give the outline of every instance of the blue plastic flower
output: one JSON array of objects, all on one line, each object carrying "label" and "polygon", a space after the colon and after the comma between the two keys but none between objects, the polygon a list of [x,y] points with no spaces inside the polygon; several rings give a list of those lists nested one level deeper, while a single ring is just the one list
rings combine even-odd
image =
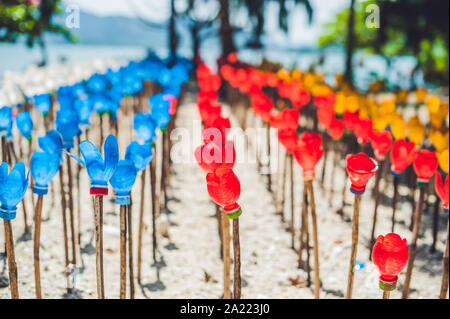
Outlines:
[{"label": "blue plastic flower", "polygon": [[4,136],[8,137],[11,136],[12,122],[12,108],[8,106],[3,106],[0,110],[0,136]]},{"label": "blue plastic flower", "polygon": [[91,109],[95,110],[100,116],[104,114],[109,113],[111,109],[111,101],[106,94],[97,92],[98,93],[94,93],[90,94],[89,98],[90,104]]},{"label": "blue plastic flower", "polygon": [[110,180],[110,184],[114,189],[116,194],[115,203],[121,205],[130,205],[130,192],[133,185],[134,185],[137,173],[135,166],[133,162],[127,159],[118,161],[117,167],[113,175]]},{"label": "blue plastic flower", "polygon": [[109,135],[106,139],[104,146],[104,151],[105,159],[104,161],[101,154],[94,144],[86,140],[80,143],[79,148],[84,160],[65,151],[70,156],[86,167],[89,176],[91,180],[91,195],[108,195],[108,183],[116,168],[119,159],[119,155],[117,139],[114,135]]},{"label": "blue plastic flower", "polygon": [[51,106],[51,94],[49,93],[43,93],[45,94],[36,95],[32,97],[32,100],[35,106],[38,110],[43,116],[47,116]]},{"label": "blue plastic flower", "polygon": [[22,161],[17,163],[8,175],[8,164],[5,162],[3,162],[0,167],[0,200],[1,204],[0,209],[0,218],[8,220],[13,220],[16,216],[17,204],[22,200],[27,190],[29,173],[25,175],[25,166]]},{"label": "blue plastic flower", "polygon": [[31,158],[30,166],[30,170],[34,181],[33,189],[33,193],[40,195],[46,195],[48,192],[48,185],[51,181],[58,171],[60,166],[60,161],[59,157],[53,154],[44,152],[34,152]]},{"label": "blue plastic flower", "polygon": [[62,157],[62,153],[63,143],[61,135],[56,131],[57,130],[51,129],[45,136],[41,137],[38,138],[38,143],[40,148],[45,152],[53,155],[57,155],[60,159]]},{"label": "blue plastic flower", "polygon": [[83,98],[81,99],[77,99],[74,103],[74,108],[77,113],[79,119],[79,123],[82,127],[86,128],[90,126],[90,120],[92,112],[92,108],[91,108],[89,99],[87,98]]},{"label": "blue plastic flower", "polygon": [[81,132],[79,128],[79,123],[78,116],[76,112],[72,110],[67,109],[63,111],[61,110],[57,112],[57,117],[55,122],[57,131],[60,133],[63,139],[63,147],[66,149],[70,149],[74,147],[74,137],[80,134]]},{"label": "blue plastic flower", "polygon": [[152,161],[153,155],[152,147],[147,144],[141,145],[136,141],[132,141],[134,142],[130,143],[126,150],[125,159],[130,160],[133,162],[137,171],[141,171],[145,169],[150,162]]},{"label": "blue plastic flower", "polygon": [[88,80],[86,84],[88,91],[93,92],[100,92],[105,91],[108,85],[108,81],[106,76],[102,74],[94,73]]},{"label": "blue plastic flower", "polygon": [[169,112],[169,109],[157,109],[153,111],[152,110],[152,115],[160,129],[164,132],[166,128],[171,119],[171,116]]},{"label": "blue plastic flower", "polygon": [[20,132],[27,140],[31,140],[32,137],[33,123],[30,113],[25,111],[23,111],[16,115],[16,123],[17,127]]},{"label": "blue plastic flower", "polygon": [[135,131],[138,137],[146,143],[151,144],[153,143],[156,136],[156,132],[157,124],[153,118],[152,114],[148,113],[139,113],[135,115],[133,123]]}]

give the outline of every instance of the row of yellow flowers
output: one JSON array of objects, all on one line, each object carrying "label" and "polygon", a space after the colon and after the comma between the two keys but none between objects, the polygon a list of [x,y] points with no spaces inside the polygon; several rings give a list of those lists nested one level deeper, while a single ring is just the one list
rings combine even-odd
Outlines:
[{"label": "row of yellow flowers", "polygon": [[[335,113],[341,115],[347,111],[353,113],[358,112],[360,118],[368,118],[372,120],[374,130],[379,131],[390,127],[394,139],[402,139],[407,138],[418,146],[430,143],[436,148],[441,169],[447,173],[449,172],[449,131],[448,126],[449,104],[448,100],[444,100],[431,93],[425,88],[418,88],[414,91],[398,90],[387,95],[381,93],[382,84],[376,82],[370,85],[367,93],[363,93],[345,85],[341,74],[336,74],[336,85],[332,87],[325,83],[324,75],[312,72],[302,72],[296,69],[291,70],[281,69],[276,72],[278,79],[289,82],[296,80],[304,88],[310,91],[313,96],[326,96],[335,93],[334,104]],[[428,114],[429,123],[422,123],[418,112],[423,112],[425,107]],[[407,111],[412,115],[405,120]]]}]

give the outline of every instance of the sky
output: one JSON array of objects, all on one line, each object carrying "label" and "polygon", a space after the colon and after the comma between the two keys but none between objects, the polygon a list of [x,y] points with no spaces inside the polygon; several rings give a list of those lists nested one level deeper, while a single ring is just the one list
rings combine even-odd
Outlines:
[{"label": "sky", "polygon": [[[350,0],[310,0],[312,6],[314,10],[313,25],[308,25],[306,12],[301,4],[297,6],[290,12],[289,23],[289,34],[285,34],[277,28],[276,15],[278,3],[270,3],[266,10],[267,15],[265,31],[278,41],[288,41],[294,45],[316,45],[324,24],[333,20],[337,12],[338,12],[350,4]],[[169,7],[170,1],[166,0],[65,0],[64,4],[76,4],[81,10],[101,16],[119,15],[120,16],[135,17],[137,11],[143,17],[151,21],[160,22],[166,20],[170,13]],[[246,14],[243,12],[233,17],[245,26]],[[178,10],[182,10],[186,3],[186,0],[176,0],[176,6]],[[204,10],[214,12],[217,8],[214,3],[210,6],[200,6]]]}]

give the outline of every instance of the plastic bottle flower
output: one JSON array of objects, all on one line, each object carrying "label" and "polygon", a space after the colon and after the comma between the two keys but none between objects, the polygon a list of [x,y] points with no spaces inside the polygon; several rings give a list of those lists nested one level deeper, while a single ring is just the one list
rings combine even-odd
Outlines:
[{"label": "plastic bottle flower", "polygon": [[357,194],[363,194],[365,190],[366,186],[368,182],[375,174],[378,169],[378,164],[376,160],[367,156],[365,153],[359,153],[355,155],[348,154],[346,158],[347,164],[347,171],[349,175],[351,182],[351,189],[352,193]]},{"label": "plastic bottle flower", "polygon": [[368,118],[360,118],[356,123],[354,129],[354,133],[357,138],[358,143],[363,145],[367,143],[369,143],[368,142],[373,131],[373,126],[372,121]]},{"label": "plastic bottle flower", "polygon": [[134,142],[130,143],[126,150],[125,159],[130,160],[135,164],[136,171],[140,171],[144,170],[151,161],[153,157],[153,153],[152,149],[148,144],[144,145],[139,144],[137,141],[132,141]]},{"label": "plastic bottle flower", "polygon": [[450,154],[449,149],[445,149],[437,154],[439,165],[444,172],[449,173],[449,156]]},{"label": "plastic bottle flower", "polygon": [[164,131],[170,121],[171,117],[169,110],[170,104],[170,100],[162,94],[157,94],[149,97],[149,102],[151,109],[152,116],[155,121],[162,131]]},{"label": "plastic bottle flower", "polygon": [[33,178],[34,183],[33,188],[33,193],[40,195],[46,195],[48,192],[48,185],[51,181],[58,171],[60,166],[60,158],[51,153],[41,152],[34,152],[31,158],[30,166],[30,170]]},{"label": "plastic bottle flower", "polygon": [[108,81],[106,75],[95,73],[88,80],[86,84],[88,91],[93,92],[100,92],[105,91],[108,85]]},{"label": "plastic bottle flower", "polygon": [[0,110],[0,136],[4,136],[8,137],[11,136],[12,122],[12,108],[8,106],[3,106]]},{"label": "plastic bottle flower", "polygon": [[283,129],[285,130],[280,130],[278,133],[278,138],[280,142],[285,148],[287,152],[291,153],[295,150],[297,143],[297,135],[296,130],[290,129]]},{"label": "plastic bottle flower", "polygon": [[274,128],[278,128],[279,130],[286,129],[296,129],[298,126],[300,115],[299,111],[296,109],[290,109],[286,108],[282,110],[284,111],[278,112],[274,111],[270,112],[270,126]]},{"label": "plastic bottle flower", "polygon": [[86,128],[90,126],[90,121],[91,115],[93,110],[90,105],[90,101],[87,97],[83,99],[79,99],[74,102],[74,108],[77,113],[79,120],[80,127]]},{"label": "plastic bottle flower", "polygon": [[328,128],[328,132],[330,135],[335,141],[341,139],[341,138],[343,135],[345,130],[343,121],[339,119],[335,118],[333,118]]},{"label": "plastic bottle flower", "polygon": [[109,135],[106,139],[104,145],[104,161],[101,154],[94,144],[87,140],[80,143],[79,148],[84,160],[76,156],[65,151],[70,156],[87,168],[88,175],[91,180],[91,184],[90,195],[108,195],[108,183],[116,168],[119,159],[119,155],[117,139],[114,135]]},{"label": "plastic bottle flower", "polygon": [[390,289],[395,289],[395,286],[398,279],[398,275],[407,264],[409,255],[407,243],[406,239],[403,239],[398,235],[394,233],[390,233],[385,236],[379,235],[373,248],[372,255],[373,261],[380,273],[380,288],[384,290],[386,285],[393,287]]},{"label": "plastic bottle flower", "polygon": [[117,166],[110,180],[110,184],[114,189],[116,193],[115,200],[116,204],[121,205],[130,205],[130,192],[135,182],[136,177],[137,173],[135,165],[132,161],[128,160],[120,160],[117,164]]},{"label": "plastic bottle flower", "polygon": [[212,173],[208,173],[206,177],[208,193],[214,202],[219,205],[222,206],[228,218],[233,219],[239,217],[242,213],[240,206],[237,202],[240,196],[241,188],[240,182],[239,180],[232,170],[224,168],[220,168]]},{"label": "plastic bottle flower", "polygon": [[429,132],[429,137],[433,145],[436,149],[438,152],[443,150],[449,148],[449,133],[448,131],[444,133],[442,131],[435,129],[431,128]]},{"label": "plastic bottle flower", "polygon": [[0,200],[1,204],[0,209],[0,218],[7,220],[13,220],[16,216],[17,205],[22,200],[26,192],[28,184],[29,172],[25,175],[25,166],[22,161],[17,163],[8,175],[8,164],[4,161],[0,167]]},{"label": "plastic bottle flower", "polygon": [[414,142],[416,145],[420,145],[422,142],[425,136],[425,129],[424,127],[417,116],[412,116],[408,121],[408,133],[410,140]]},{"label": "plastic bottle flower", "polygon": [[445,183],[443,183],[442,177],[440,173],[436,171],[435,180],[435,190],[437,194],[444,204],[443,205],[444,209],[446,213],[449,213],[449,176],[448,174],[445,180]]},{"label": "plastic bottle flower", "polygon": [[16,123],[17,127],[20,132],[27,140],[31,140],[32,137],[33,123],[30,113],[25,111],[21,111],[23,112],[18,113],[15,119],[16,119]]},{"label": "plastic bottle flower", "polygon": [[51,106],[51,95],[48,93],[43,93],[45,94],[36,95],[32,97],[32,100],[35,106],[38,110],[44,117],[47,116]]},{"label": "plastic bottle flower", "polygon": [[76,112],[68,109],[63,111],[61,110],[57,112],[57,118],[55,122],[56,126],[56,130],[60,133],[63,139],[63,147],[66,149],[72,149],[74,146],[74,138],[81,133],[79,126],[78,117]]},{"label": "plastic bottle flower", "polygon": [[372,147],[374,150],[375,155],[378,160],[384,160],[392,145],[392,140],[393,142],[392,136],[390,132],[386,130],[383,130],[378,132],[376,131],[372,132],[371,136],[370,137]]},{"label": "plastic bottle flower", "polygon": [[313,180],[315,177],[315,168],[317,164],[320,160],[323,154],[322,139],[320,135],[316,133],[310,133],[306,132],[302,134],[302,135],[293,153],[298,164],[302,167],[304,179],[306,181]]},{"label": "plastic bottle flower", "polygon": [[392,134],[396,140],[404,139],[406,138],[407,130],[407,125],[405,121],[403,119],[401,114],[395,113],[394,118],[391,123]]},{"label": "plastic bottle flower", "polygon": [[38,138],[38,143],[41,149],[45,152],[50,154],[55,155],[59,158],[63,157],[62,156],[62,152],[63,144],[61,135],[55,130],[51,129],[45,136],[41,137]]},{"label": "plastic bottle flower", "polygon": [[402,139],[400,140],[396,140],[393,145],[392,150],[390,154],[391,162],[391,170],[392,174],[396,176],[400,176],[409,165],[411,165],[414,160],[415,156],[415,144],[412,142],[406,142],[406,140]]},{"label": "plastic bottle flower", "polygon": [[215,141],[219,145],[226,139],[229,132],[231,128],[231,123],[229,117],[225,118],[221,116],[219,116],[209,124],[205,123],[203,134],[203,139],[205,144],[211,141]]},{"label": "plastic bottle flower", "polygon": [[195,157],[200,168],[206,172],[213,172],[220,168],[233,169],[234,165],[235,165],[236,155],[234,144],[232,141],[225,141],[224,144],[219,146],[216,142],[210,142],[204,145],[197,147],[194,153]]},{"label": "plastic bottle flower", "polygon": [[134,129],[138,137],[146,143],[153,144],[156,137],[156,131],[157,124],[153,118],[151,113],[139,113],[135,115],[133,125],[134,125]]},{"label": "plastic bottle flower", "polygon": [[417,175],[417,183],[420,184],[428,183],[429,179],[436,173],[438,167],[438,163],[437,156],[436,152],[431,152],[428,150],[424,149],[416,152],[415,157],[413,164],[414,169]]}]

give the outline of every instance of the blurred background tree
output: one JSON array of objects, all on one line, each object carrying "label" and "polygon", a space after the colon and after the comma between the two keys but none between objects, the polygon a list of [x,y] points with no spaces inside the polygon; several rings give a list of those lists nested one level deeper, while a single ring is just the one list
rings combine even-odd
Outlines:
[{"label": "blurred background tree", "polygon": [[[414,75],[419,69],[423,72],[425,81],[438,85],[449,85],[449,65],[448,61],[449,43],[449,0],[377,0],[359,1],[349,0],[350,6],[337,14],[335,21],[326,25],[325,31],[319,40],[319,45],[323,47],[331,45],[341,45],[347,47],[347,53],[351,58],[355,50],[362,50],[368,53],[377,54],[384,57],[389,67],[394,56],[403,55],[411,55],[416,58],[417,64],[411,74],[411,82],[414,86]],[[365,11],[369,4],[375,4],[379,7],[380,19],[380,27],[371,29],[366,26],[366,19],[369,14]],[[347,77],[351,82],[352,67],[351,62],[346,69]],[[354,3],[354,25],[350,24],[350,14]],[[352,37],[348,30],[353,30],[354,36]]]},{"label": "blurred background tree", "polygon": [[0,0],[0,42],[9,42],[14,43],[24,38],[28,47],[33,47],[36,43],[39,45],[42,55],[42,61],[40,65],[47,65],[47,54],[44,36],[44,32],[61,33],[70,41],[76,40],[64,26],[52,23],[52,16],[61,12],[60,4],[60,0]]}]

